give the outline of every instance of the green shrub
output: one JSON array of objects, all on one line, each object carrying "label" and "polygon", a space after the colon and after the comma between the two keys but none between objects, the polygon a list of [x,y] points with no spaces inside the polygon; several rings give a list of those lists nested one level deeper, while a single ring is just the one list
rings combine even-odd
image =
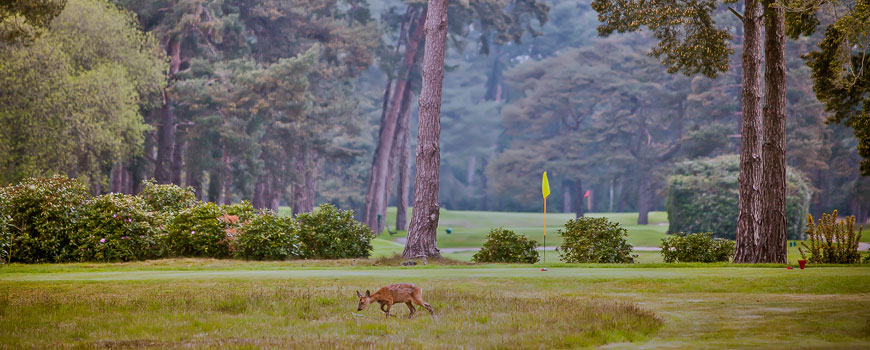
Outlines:
[{"label": "green shrub", "polygon": [[564,230],[557,231],[563,238],[563,244],[557,249],[562,260],[569,263],[633,263],[637,255],[631,254],[632,247],[626,240],[627,230],[616,223],[611,222],[604,218],[591,218],[586,217],[567,221]]},{"label": "green shrub", "polygon": [[477,262],[519,263],[527,263],[531,264],[536,263],[539,259],[539,254],[536,248],[538,244],[536,240],[529,240],[526,236],[517,234],[510,230],[502,228],[493,228],[487,236],[486,241],[481,249],[473,255],[472,261]]},{"label": "green shrub", "polygon": [[156,227],[155,214],[148,210],[148,206],[140,197],[121,194],[107,194],[92,199],[84,205],[77,223],[77,229],[72,241],[76,249],[79,261],[131,261],[155,258],[162,256],[165,252],[164,242],[159,231]]},{"label": "green shrub", "polygon": [[296,219],[300,227],[300,237],[304,258],[332,259],[351,258],[364,258],[369,256],[372,249],[371,241],[375,236],[371,229],[355,220],[352,211],[342,211],[329,204],[322,204],[311,213],[302,213],[297,215]]},{"label": "green shrub", "polygon": [[244,222],[248,221],[252,219],[259,214],[257,209],[248,201],[244,201],[234,204],[221,206],[226,215],[238,217],[240,222]]},{"label": "green shrub", "polygon": [[234,250],[237,257],[250,260],[282,260],[302,257],[301,246],[299,239],[299,226],[292,217],[279,217],[276,213],[266,212],[256,216],[239,229],[239,235],[234,243]]},{"label": "green shrub", "polygon": [[179,256],[224,258],[232,256],[231,251],[231,244],[237,235],[239,227],[244,223],[237,215],[228,215],[226,209],[230,206],[222,206],[212,203],[201,203],[193,207],[182,210],[176,215],[166,228],[168,246],[173,255]]},{"label": "green shrub", "polygon": [[[669,225],[668,233],[679,232],[712,232],[714,237],[735,239],[737,226],[738,198],[739,155],[725,155],[716,158],[685,161],[677,164],[673,175],[668,180],[667,208]],[[786,202],[787,234],[789,239],[798,239],[802,237],[805,217],[808,212],[812,191],[808,180],[797,171],[789,167],[787,171],[787,197]]]},{"label": "green shrub", "polygon": [[661,251],[664,262],[668,263],[679,262],[702,262],[706,263],[715,262],[728,262],[734,256],[735,243],[734,241],[718,238],[713,238],[712,233],[696,233],[692,234],[678,233],[663,239],[662,238]]},{"label": "green shrub", "polygon": [[798,248],[803,259],[810,263],[821,263],[852,264],[861,262],[861,253],[857,250],[862,236],[863,225],[855,232],[855,216],[846,217],[843,221],[838,220],[838,213],[835,209],[831,215],[823,213],[822,218],[818,220],[818,224],[814,223],[812,215],[808,215],[806,234],[809,245],[805,242],[801,242],[802,247]]},{"label": "green shrub", "polygon": [[158,184],[151,180],[143,182],[144,187],[142,191],[139,195],[151,211],[160,213],[158,218],[164,218],[168,224],[175,215],[181,211],[195,206],[198,202],[192,187],[182,187],[172,184]]},{"label": "green shrub", "polygon": [[0,204],[0,210],[7,218],[7,224],[11,226],[11,240],[8,261],[29,263],[74,261],[78,256],[71,242],[80,210],[89,197],[87,187],[82,182],[63,176],[57,176],[50,178],[30,178],[16,185],[0,188],[0,195],[6,199]]}]

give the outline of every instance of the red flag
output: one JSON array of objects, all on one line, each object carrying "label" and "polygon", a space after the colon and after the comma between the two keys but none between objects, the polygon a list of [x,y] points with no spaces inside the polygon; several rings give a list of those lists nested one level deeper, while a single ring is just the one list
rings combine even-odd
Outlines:
[{"label": "red flag", "polygon": [[583,196],[585,198],[589,197],[590,193],[590,190],[587,190]]}]

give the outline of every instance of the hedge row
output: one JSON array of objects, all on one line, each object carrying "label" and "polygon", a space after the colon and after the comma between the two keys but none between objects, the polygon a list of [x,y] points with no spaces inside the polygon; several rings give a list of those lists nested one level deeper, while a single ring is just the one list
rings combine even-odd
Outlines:
[{"label": "hedge row", "polygon": [[231,205],[221,205],[197,201],[191,188],[147,182],[139,195],[109,194],[93,197],[89,195],[87,187],[79,181],[62,176],[50,178],[32,178],[15,185],[0,188],[0,262],[46,263],[86,261],[129,261],[169,257],[190,257],[237,258],[261,260],[276,260],[306,258],[326,259],[368,257],[372,249],[373,231],[354,220],[352,212],[339,210],[328,204],[319,206],[314,212],[300,215],[295,218],[281,217],[270,211],[258,211],[248,202]]}]

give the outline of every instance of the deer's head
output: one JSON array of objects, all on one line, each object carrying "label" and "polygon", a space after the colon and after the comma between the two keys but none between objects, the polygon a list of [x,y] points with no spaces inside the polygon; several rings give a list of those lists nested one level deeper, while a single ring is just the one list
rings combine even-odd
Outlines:
[{"label": "deer's head", "polygon": [[359,299],[358,311],[361,311],[365,309],[370,303],[370,293],[367,289],[365,295],[362,295],[359,291],[355,291]]}]

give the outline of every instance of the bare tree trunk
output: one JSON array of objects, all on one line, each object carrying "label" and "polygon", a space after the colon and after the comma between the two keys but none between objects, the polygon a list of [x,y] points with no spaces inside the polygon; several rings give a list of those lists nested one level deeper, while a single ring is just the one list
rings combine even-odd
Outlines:
[{"label": "bare tree trunk", "polygon": [[116,162],[111,169],[110,176],[110,181],[111,185],[109,190],[114,193],[122,193],[123,167],[121,162]]},{"label": "bare tree trunk", "polygon": [[447,0],[429,0],[425,26],[426,37],[422,71],[423,82],[419,100],[419,120],[417,154],[416,158],[417,170],[414,188],[414,201],[411,225],[403,257],[410,258],[422,256],[441,257],[437,244],[436,232],[440,214],[438,198],[440,167],[440,116],[446,43],[448,6]]},{"label": "bare tree trunk", "polygon": [[[173,105],[169,96],[164,91],[163,98],[163,104],[161,112],[161,120],[158,126],[158,140],[157,155],[155,164],[154,175],[155,180],[159,183],[165,184],[171,182],[171,160],[172,154],[175,144],[176,118]],[[176,75],[179,69],[181,61],[180,56],[180,46],[181,42],[179,38],[174,38],[170,40],[167,48],[167,52],[170,59],[170,66],[169,75],[170,79]]]},{"label": "bare tree trunk", "polygon": [[576,218],[584,217],[585,213],[584,209],[583,196],[583,192],[582,179],[578,179],[574,182],[575,186],[574,206],[575,214]]},{"label": "bare tree trunk", "polygon": [[470,159],[468,164],[466,180],[466,184],[470,193],[473,189],[473,185],[477,167],[476,169],[477,155],[472,155]]},{"label": "bare tree trunk", "polygon": [[219,203],[222,203],[226,205],[232,204],[232,192],[231,188],[232,181],[230,165],[231,165],[231,159],[225,150],[222,157],[221,182],[222,188]]},{"label": "bare tree trunk", "polygon": [[410,136],[406,130],[403,137],[403,142],[399,144],[403,150],[399,163],[397,191],[397,205],[396,230],[407,230],[408,224],[408,218],[407,213],[410,194],[410,166],[409,162],[410,146]]},{"label": "bare tree trunk", "polygon": [[786,121],[785,117],[786,99],[785,25],[784,9],[770,5],[765,9],[765,18],[767,25],[765,33],[765,101],[763,115],[764,144],[762,149],[761,218],[761,240],[758,247],[759,254],[757,262],[787,263],[786,206],[786,173],[785,144]]},{"label": "bare tree trunk", "polygon": [[265,175],[258,177],[257,181],[255,184],[253,197],[252,202],[253,207],[259,209],[263,209],[267,207],[266,192],[266,176]]},{"label": "bare tree trunk", "polygon": [[572,202],[571,191],[571,185],[572,185],[570,181],[564,180],[562,184],[562,197],[563,208],[562,213],[571,213],[572,211],[571,200]]},{"label": "bare tree trunk", "polygon": [[410,113],[408,113],[405,122],[401,123],[400,136],[396,147],[400,148],[398,166],[397,203],[396,230],[407,230],[408,224],[407,212],[408,208],[410,193],[410,171],[409,156],[411,152],[410,145]]},{"label": "bare tree trunk", "polygon": [[176,133],[176,140],[175,144],[173,148],[171,168],[171,181],[173,184],[180,185],[182,184],[183,160],[183,154],[186,147],[186,141],[182,141],[183,137],[180,133]]},{"label": "bare tree trunk", "polygon": [[[281,197],[284,192],[285,187],[278,177],[272,176],[269,184],[268,197],[268,208],[277,213],[279,209]],[[281,169],[283,172],[284,168],[282,165]]]},{"label": "bare tree trunk", "polygon": [[651,185],[649,176],[646,171],[641,171],[638,186],[637,200],[638,218],[638,225],[648,225],[648,218],[651,190]]},{"label": "bare tree trunk", "polygon": [[195,196],[198,200],[202,200],[202,172],[192,168],[188,167],[186,174],[186,180],[185,178],[186,185],[192,188],[194,192]]},{"label": "bare tree trunk", "polygon": [[402,140],[407,138],[404,134],[409,133],[410,115],[410,109],[412,102],[412,97],[411,88],[405,90],[405,95],[402,100],[402,105],[397,123],[395,134],[393,140],[393,144],[388,165],[389,172],[385,187],[385,192],[383,197],[383,201],[380,206],[381,210],[379,213],[382,217],[378,222],[378,233],[382,232],[386,223],[386,209],[392,193],[393,185],[402,153],[406,151]]},{"label": "bare tree trunk", "polygon": [[609,203],[608,212],[613,212],[614,204],[614,181],[615,180],[611,179],[609,189]]},{"label": "bare tree trunk", "polygon": [[747,0],[743,16],[744,38],[742,58],[743,75],[742,100],[742,120],[737,231],[734,263],[749,263],[756,262],[761,220],[760,209],[761,166],[762,94],[761,88],[762,76],[762,21],[762,8],[760,0]]},{"label": "bare tree trunk", "polygon": [[298,178],[293,184],[293,199],[291,207],[294,216],[299,214],[313,211],[316,189],[316,182],[319,158],[317,150],[304,150],[297,156],[295,164]]},{"label": "bare tree trunk", "polygon": [[379,138],[372,165],[370,191],[367,195],[365,222],[372,230],[379,232],[377,216],[385,213],[384,199],[386,192],[386,184],[389,173],[389,158],[393,144],[395,132],[401,108],[402,100],[405,94],[405,90],[410,89],[409,74],[416,56],[418,48],[423,36],[423,27],[421,21],[424,18],[422,14],[420,19],[416,20],[416,27],[413,33],[408,38],[401,68],[397,78],[389,111],[383,118]]}]

